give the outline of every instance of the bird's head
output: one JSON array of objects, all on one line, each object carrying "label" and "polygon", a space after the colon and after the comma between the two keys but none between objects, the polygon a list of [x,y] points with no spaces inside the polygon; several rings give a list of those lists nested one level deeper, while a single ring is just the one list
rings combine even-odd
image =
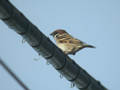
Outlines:
[{"label": "bird's head", "polygon": [[66,31],[62,29],[58,29],[56,30],[50,34],[50,35],[54,37],[54,36],[59,35],[66,33]]}]

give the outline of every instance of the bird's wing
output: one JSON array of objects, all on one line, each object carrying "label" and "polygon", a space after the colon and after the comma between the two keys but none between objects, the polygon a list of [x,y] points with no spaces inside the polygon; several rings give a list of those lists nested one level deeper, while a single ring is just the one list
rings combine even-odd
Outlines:
[{"label": "bird's wing", "polygon": [[70,35],[65,33],[66,34],[59,35],[59,37],[57,37],[58,42],[63,43],[69,43],[69,40],[73,37],[71,36]]},{"label": "bird's wing", "polygon": [[68,34],[63,34],[58,37],[57,37],[59,41],[57,41],[61,43],[65,43],[78,44],[83,44],[83,42],[73,37],[69,34],[67,33]]},{"label": "bird's wing", "polygon": [[75,38],[71,38],[69,41],[69,43],[74,44],[83,44],[85,42],[82,42],[82,41]]}]

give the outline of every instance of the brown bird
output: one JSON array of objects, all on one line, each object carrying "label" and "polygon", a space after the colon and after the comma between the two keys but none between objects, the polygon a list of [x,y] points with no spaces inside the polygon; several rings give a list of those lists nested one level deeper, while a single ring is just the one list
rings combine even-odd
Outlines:
[{"label": "brown bird", "polygon": [[64,30],[62,29],[58,29],[56,30],[49,35],[52,35],[53,36],[56,42],[58,47],[66,54],[69,55],[67,54],[71,54],[75,55],[76,52],[84,48],[96,48],[94,46],[90,45],[89,45],[85,43],[80,40],[77,39],[73,37]]}]

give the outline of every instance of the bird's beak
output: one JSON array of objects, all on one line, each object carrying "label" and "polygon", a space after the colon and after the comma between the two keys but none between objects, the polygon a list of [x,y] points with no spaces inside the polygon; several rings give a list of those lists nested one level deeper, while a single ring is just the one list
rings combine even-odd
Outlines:
[{"label": "bird's beak", "polygon": [[53,36],[53,33],[49,34],[52,36]]}]

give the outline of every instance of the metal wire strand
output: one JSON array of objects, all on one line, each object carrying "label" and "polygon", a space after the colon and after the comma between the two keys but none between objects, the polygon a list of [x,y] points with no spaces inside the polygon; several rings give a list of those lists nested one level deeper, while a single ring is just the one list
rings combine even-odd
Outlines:
[{"label": "metal wire strand", "polygon": [[15,76],[15,74],[4,62],[0,57],[0,65],[7,71],[9,75],[11,75],[12,78],[25,90],[29,90],[29,89],[20,79],[16,74]]}]

